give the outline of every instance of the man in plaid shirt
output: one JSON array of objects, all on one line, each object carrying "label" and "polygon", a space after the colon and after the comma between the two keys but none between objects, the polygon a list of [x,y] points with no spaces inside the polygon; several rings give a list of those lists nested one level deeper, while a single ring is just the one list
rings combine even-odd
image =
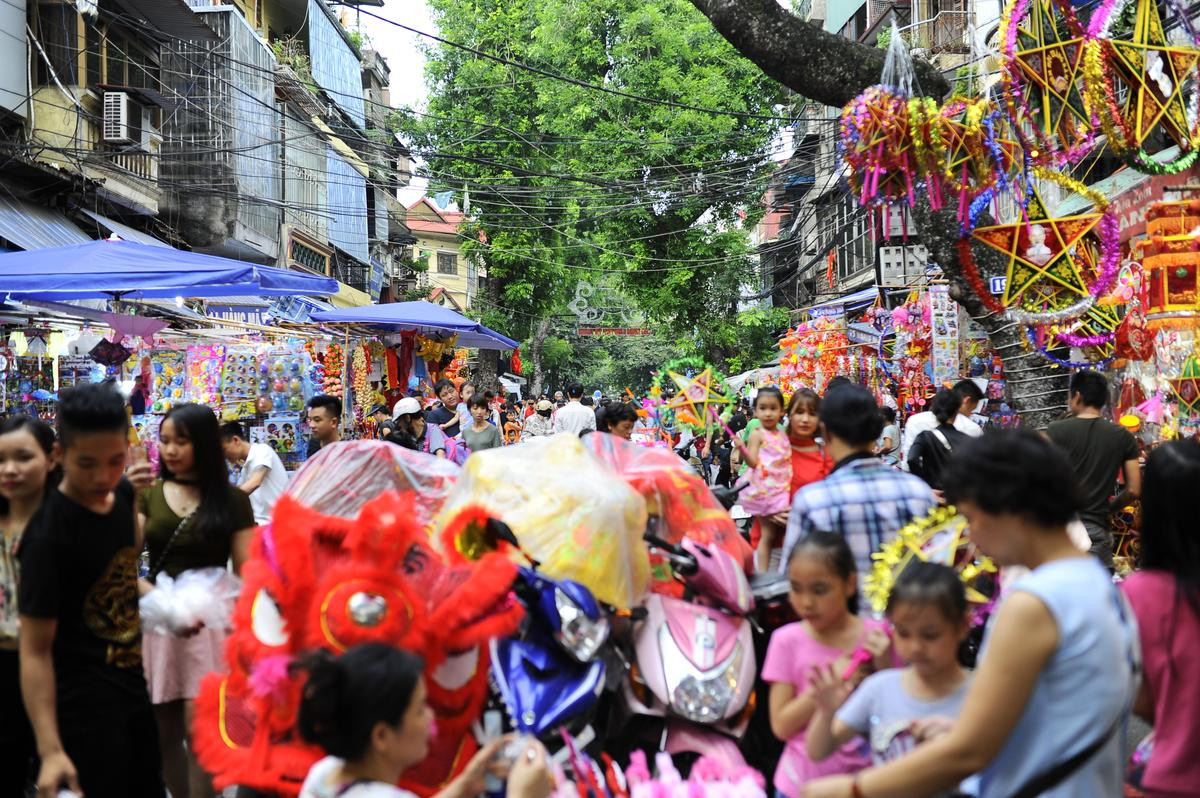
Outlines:
[{"label": "man in plaid shirt", "polygon": [[785,536],[780,570],[786,573],[788,556],[796,543],[813,530],[842,534],[853,553],[860,574],[868,574],[871,568],[871,555],[909,522],[926,514],[937,505],[937,500],[928,485],[917,477],[890,467],[873,454],[873,447],[882,430],[882,418],[872,394],[865,388],[855,385],[839,385],[824,396],[819,413],[821,432],[828,453],[835,463],[834,471],[823,480],[804,486],[795,494]]}]

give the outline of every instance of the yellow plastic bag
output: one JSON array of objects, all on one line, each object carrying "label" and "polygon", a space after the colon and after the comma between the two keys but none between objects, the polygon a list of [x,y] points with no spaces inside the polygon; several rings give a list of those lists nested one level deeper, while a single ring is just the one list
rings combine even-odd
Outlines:
[{"label": "yellow plastic bag", "polygon": [[469,457],[440,514],[438,527],[446,525],[461,508],[480,506],[510,526],[525,551],[540,562],[539,569],[556,579],[571,579],[588,587],[598,600],[623,609],[633,606],[648,589],[649,563],[643,536],[648,516],[644,499],[604,463],[587,451],[578,438],[566,433],[475,453]]}]

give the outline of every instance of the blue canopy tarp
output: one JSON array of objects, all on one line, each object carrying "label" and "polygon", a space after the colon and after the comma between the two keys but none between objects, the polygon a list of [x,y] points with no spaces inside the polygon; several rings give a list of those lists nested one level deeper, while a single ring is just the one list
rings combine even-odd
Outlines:
[{"label": "blue canopy tarp", "polygon": [[322,296],[336,294],[339,285],[332,279],[220,257],[120,240],[103,240],[74,245],[0,254],[0,294],[16,299],[55,301],[78,299],[134,299],[223,296]]},{"label": "blue canopy tarp", "polygon": [[503,350],[517,348],[519,343],[478,323],[448,308],[426,301],[413,301],[360,307],[313,313],[312,318],[315,322],[358,324],[397,331],[411,330],[425,334],[458,335],[458,346],[465,348]]}]

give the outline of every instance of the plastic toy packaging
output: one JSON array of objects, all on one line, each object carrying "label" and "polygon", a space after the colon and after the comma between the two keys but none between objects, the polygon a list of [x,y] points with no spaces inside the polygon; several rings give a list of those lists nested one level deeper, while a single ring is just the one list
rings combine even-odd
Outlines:
[{"label": "plastic toy packaging", "polygon": [[419,521],[426,529],[442,508],[451,489],[459,477],[460,469],[450,461],[383,441],[362,440],[335,444],[322,449],[302,466],[291,479],[286,493],[320,514],[354,519],[368,501],[390,490],[413,491],[415,509]]},{"label": "plastic toy packaging", "polygon": [[243,347],[231,348],[227,350],[221,372],[220,392],[224,402],[222,409],[222,418],[231,420],[253,416],[255,412],[255,403],[258,393],[258,358],[252,348]]},{"label": "plastic toy packaging", "polygon": [[311,393],[307,378],[310,364],[307,354],[283,348],[274,348],[264,353],[258,365],[256,410],[261,414],[278,413],[300,413]]},{"label": "plastic toy packaging", "polygon": [[186,363],[188,394],[191,401],[217,408],[222,402],[220,391],[222,367],[225,357],[225,347],[217,345],[209,346],[191,346],[187,348]]},{"label": "plastic toy packaging", "polygon": [[155,588],[138,601],[143,629],[147,631],[180,634],[196,629],[200,624],[212,628],[222,628],[229,622],[240,587],[240,580],[223,568],[212,567],[185,571],[175,578],[162,573],[157,577]]},{"label": "plastic toy packaging", "polygon": [[460,478],[444,506],[441,519],[448,519],[469,506],[480,507],[509,525],[525,551],[539,562],[541,571],[556,579],[572,579],[589,588],[598,600],[620,608],[630,608],[647,590],[650,570],[646,547],[642,540],[647,520],[646,500],[588,450],[574,435],[561,434],[533,440],[521,445],[476,452],[466,461]]},{"label": "plastic toy packaging", "polygon": [[151,358],[151,368],[153,375],[153,398],[152,413],[165,414],[176,404],[186,401],[185,394],[186,368],[184,352],[176,350],[155,350]]},{"label": "plastic toy packaging", "polygon": [[[648,513],[661,519],[657,534],[672,543],[679,543],[686,537],[699,543],[719,546],[750,570],[753,566],[753,551],[741,536],[729,513],[720,505],[708,487],[683,460],[670,450],[639,446],[612,435],[597,433],[585,437],[584,446],[614,470],[646,500]],[[664,579],[656,578],[653,588],[656,592],[680,593],[683,587],[667,573]]]}]

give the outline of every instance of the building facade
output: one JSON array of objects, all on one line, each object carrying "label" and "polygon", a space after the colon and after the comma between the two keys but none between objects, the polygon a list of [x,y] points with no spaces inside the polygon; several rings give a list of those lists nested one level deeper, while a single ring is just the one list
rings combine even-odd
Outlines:
[{"label": "building facade", "polygon": [[408,225],[416,239],[411,251],[411,257],[418,265],[417,286],[443,302],[448,299],[459,311],[468,309],[476,295],[478,287],[478,274],[473,262],[461,253],[462,235],[460,231],[465,216],[460,212],[441,209],[430,198],[423,198],[408,206]]},{"label": "building facade", "polygon": [[58,0],[14,0],[0,5],[0,26],[15,40],[0,49],[0,142],[8,159],[0,168],[1,207],[0,245],[14,250],[48,245],[19,222],[35,208],[58,244],[117,234],[250,261],[312,271],[334,277],[344,284],[341,303],[364,303],[389,297],[401,250],[412,241],[397,194],[412,175],[408,153],[391,131],[387,63],[377,54],[361,48],[323,0],[101,0],[69,3]]}]

